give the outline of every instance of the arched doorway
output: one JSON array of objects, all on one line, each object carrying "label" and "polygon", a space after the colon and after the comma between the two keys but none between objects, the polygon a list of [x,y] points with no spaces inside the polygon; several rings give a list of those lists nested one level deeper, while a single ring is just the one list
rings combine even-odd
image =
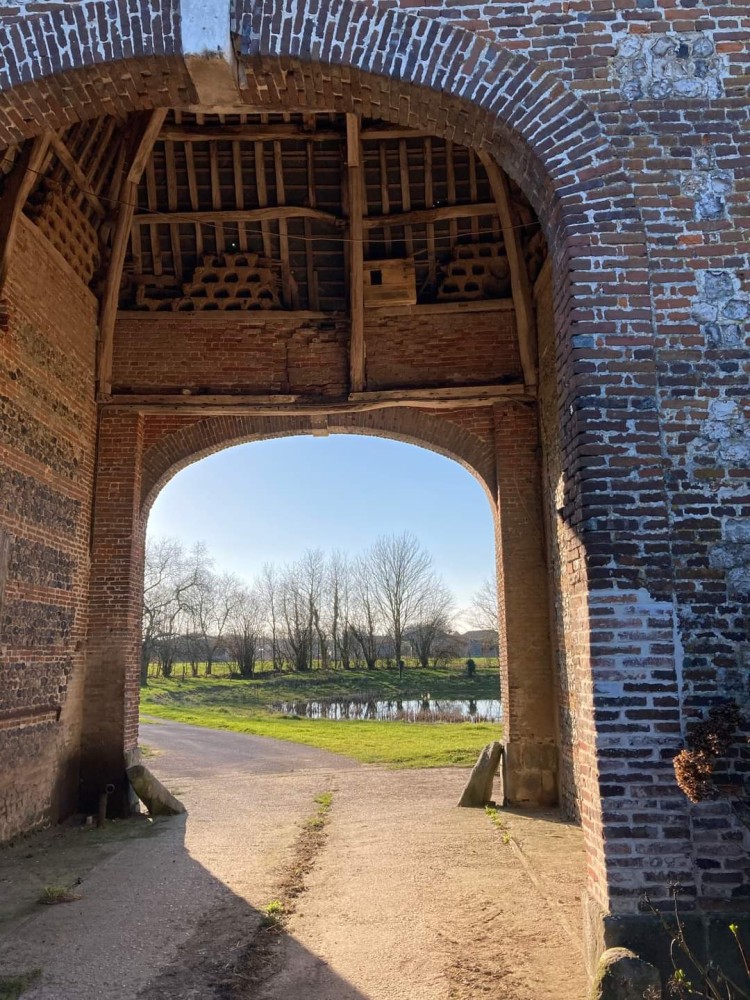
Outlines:
[{"label": "arched doorway", "polygon": [[[36,100],[42,120],[58,128],[72,117],[93,121],[96,114],[171,107],[186,115],[282,115],[331,113],[412,129],[475,151],[488,178],[515,180],[538,216],[549,244],[551,263],[532,310],[529,286],[512,299],[539,317],[542,382],[528,340],[514,384],[493,376],[493,388],[515,384],[523,398],[506,402],[460,382],[437,402],[409,385],[411,396],[386,399],[388,413],[439,422],[456,436],[474,435],[492,470],[499,509],[523,518],[513,531],[499,531],[507,597],[505,642],[528,656],[528,693],[508,682],[509,706],[518,705],[520,740],[508,780],[551,793],[558,725],[548,703],[538,717],[533,692],[552,671],[551,660],[525,647],[525,592],[534,592],[535,635],[548,616],[547,581],[553,575],[555,644],[565,677],[560,718],[565,773],[573,776],[565,800],[582,815],[589,850],[592,900],[605,911],[635,912],[641,883],[613,844],[629,837],[617,823],[618,809],[604,820],[601,799],[604,779],[616,773],[626,802],[640,779],[630,772],[620,730],[594,718],[594,686],[617,715],[623,682],[617,670],[622,647],[637,641],[640,657],[661,656],[667,690],[677,690],[677,677],[668,650],[672,612],[663,550],[667,531],[657,417],[651,407],[630,407],[652,384],[654,371],[651,326],[637,311],[623,312],[645,292],[642,227],[627,181],[592,116],[570,92],[522,59],[461,30],[399,13],[346,4],[267,19],[262,9],[236,11],[241,104],[196,110],[197,87],[226,81],[230,58],[203,59],[191,33],[201,22],[191,5],[184,6],[181,39],[173,7],[165,6],[158,46],[155,31],[136,40],[128,32],[123,61],[101,58],[107,47],[82,50],[56,77],[77,83],[55,107],[31,69],[9,88],[8,109]],[[118,342],[116,309],[139,185],[147,168],[165,117],[133,117],[109,167],[119,174],[118,209],[100,229],[110,266],[100,295],[99,420],[87,654],[84,773],[90,762],[121,770],[122,736],[132,728],[135,699],[127,665],[135,655],[143,500],[171,465],[159,465],[160,448],[178,462],[186,424],[197,437],[188,454],[198,454],[202,438],[230,440],[232,420],[262,421],[270,433],[323,429],[323,421],[378,420],[361,409],[337,411],[332,400],[307,413],[297,401],[244,400],[238,416],[227,393],[200,393],[219,396],[213,413],[190,411],[195,401],[172,382],[165,393],[130,393],[131,397],[181,395],[180,401],[111,398]],[[18,151],[15,173],[19,196],[43,170],[50,148],[74,182],[63,139],[46,136]],[[362,337],[358,335],[343,373],[348,405],[375,402],[347,397],[372,390],[362,388]],[[105,77],[115,64],[135,84],[112,93],[105,88],[84,107],[80,85]],[[631,392],[624,402],[620,382],[606,371],[611,349],[628,368]],[[6,137],[14,141],[38,133],[38,126],[8,113]],[[95,134],[78,131],[76,141],[90,148],[119,123],[99,120]],[[647,537],[628,513],[643,508],[653,513]],[[15,217],[31,254],[36,237],[19,218]],[[549,544],[541,545],[543,481]],[[93,305],[86,299],[86,330],[93,335]],[[93,450],[84,464],[93,495]],[[679,850],[662,868],[683,867]],[[538,412],[546,415],[540,451]],[[78,259],[79,278],[92,264]],[[471,405],[455,390],[469,387]],[[657,796],[649,807],[657,816],[661,801]],[[208,185],[216,176],[209,154]],[[420,414],[425,409],[440,408],[441,416]],[[275,387],[266,396],[291,396]]]}]

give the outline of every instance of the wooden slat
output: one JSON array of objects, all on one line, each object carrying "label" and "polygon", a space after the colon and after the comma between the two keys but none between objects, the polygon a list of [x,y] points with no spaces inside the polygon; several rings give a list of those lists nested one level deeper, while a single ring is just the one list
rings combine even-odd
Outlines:
[{"label": "wooden slat", "polygon": [[[165,141],[165,161],[167,185],[167,194],[168,206],[170,213],[176,212],[178,202],[177,179],[174,143]],[[172,221],[170,225],[170,243],[172,252],[173,270],[178,282],[182,282],[183,278],[182,256],[180,242],[179,223]]]},{"label": "wooden slat", "polygon": [[323,130],[317,129],[313,130],[290,124],[271,125],[267,124],[224,125],[219,127],[164,126],[159,139],[188,143],[214,141],[231,141],[246,142],[290,140],[306,140],[317,142],[343,140],[342,133],[333,129]]},{"label": "wooden slat", "polygon": [[364,229],[370,229],[381,227],[385,225],[392,226],[421,225],[443,221],[484,216],[492,216],[497,213],[496,203],[482,203],[474,205],[449,205],[426,209],[419,209],[401,213],[395,213],[388,216],[368,216],[364,221]]},{"label": "wooden slat", "polygon": [[[200,202],[198,193],[193,151],[192,146],[187,145],[185,149],[186,162],[188,181],[188,190],[191,207],[194,212],[198,211]],[[195,226],[196,253],[199,261],[203,254],[203,234],[201,224],[196,221]]]},{"label": "wooden slat", "polygon": [[[245,209],[243,169],[242,168],[241,147],[239,142],[232,142],[232,151],[233,175],[235,194],[235,208],[240,211]],[[239,250],[243,253],[248,250],[248,243],[245,223],[239,221],[238,226],[238,238]],[[193,208],[197,207],[191,203]]]},{"label": "wooden slat", "polygon": [[50,145],[52,133],[46,132],[40,136],[27,142],[22,149],[4,186],[0,200],[0,294],[6,279],[10,258],[14,248],[20,217],[29,195],[40,178]]},{"label": "wooden slat", "polygon": [[[317,276],[314,265],[314,246],[310,221],[310,215],[304,217],[304,227],[308,297],[308,304],[311,310],[316,310],[320,309],[318,291]],[[314,176],[314,154],[312,142],[306,142],[306,163],[307,193],[308,203],[312,210],[315,210],[316,202],[316,190]]]},{"label": "wooden slat", "polygon": [[[386,151],[386,147],[381,143],[378,150],[379,158],[380,186],[382,215],[390,215],[390,195],[388,181],[388,167]],[[390,228],[385,228],[385,241],[384,248],[386,256],[390,256],[392,252],[392,240]]]},{"label": "wooden slat", "polygon": [[112,245],[99,316],[99,338],[97,368],[97,386],[100,397],[111,393],[111,378],[114,342],[114,332],[122,274],[133,217],[136,205],[138,184],[145,165],[149,160],[153,145],[166,112],[156,111],[147,116],[138,116],[134,121],[129,169],[120,196],[120,202],[112,240]]},{"label": "wooden slat", "polygon": [[212,203],[211,221],[215,224],[215,231],[216,249],[219,254],[223,254],[225,250],[225,236],[223,224],[224,220],[220,218],[222,206],[221,193],[221,185],[218,162],[218,146],[213,140],[209,145],[210,179]]},{"label": "wooden slat", "polygon": [[519,231],[515,226],[510,204],[508,182],[505,174],[488,154],[480,153],[480,158],[487,174],[491,189],[496,202],[509,266],[513,299],[515,307],[520,359],[526,385],[532,391],[538,383],[538,352],[533,299],[524,256],[519,239]]},{"label": "wooden slat", "polygon": [[[262,140],[254,143],[254,157],[256,186],[258,202],[261,209],[268,207],[268,196],[265,163],[265,149]],[[272,258],[273,252],[269,224],[266,219],[261,219],[261,230],[263,250],[265,258]]]},{"label": "wooden slat", "polygon": [[[405,139],[400,139],[399,144],[399,167],[402,205],[404,218],[411,213],[411,191],[408,164],[408,153]],[[413,229],[410,223],[404,222],[404,228],[406,256],[411,259],[414,255]]]},{"label": "wooden slat", "polygon": [[[298,290],[292,274],[290,256],[288,233],[288,224],[286,219],[278,219],[280,255],[282,270],[282,296],[286,308],[297,309],[299,304]],[[273,147],[274,167],[277,201],[278,205],[285,205],[286,200],[281,143],[275,140]]]},{"label": "wooden slat", "polygon": [[297,206],[269,206],[265,208],[247,209],[241,211],[220,209],[212,210],[170,213],[160,212],[139,212],[134,217],[134,223],[141,225],[152,225],[158,222],[166,223],[179,222],[201,222],[207,224],[217,223],[256,222],[296,218],[311,219],[337,226],[342,225],[344,220],[333,214],[312,208]]},{"label": "wooden slat", "polygon": [[64,142],[57,135],[53,133],[50,140],[54,152],[82,196],[87,200],[99,218],[104,218],[105,210],[100,199],[90,189],[90,182]]},{"label": "wooden slat", "polygon": [[[434,223],[428,223],[426,228],[427,236],[428,264],[428,278],[426,283],[429,287],[430,293],[434,296],[437,286],[437,265]],[[424,143],[424,172],[425,194],[425,206],[434,207],[432,138],[425,138]]]},{"label": "wooden slat", "polygon": [[363,216],[365,197],[361,144],[359,133],[359,118],[353,114],[347,114],[347,166],[349,201],[349,292],[351,327],[350,338],[350,387],[353,392],[362,392],[366,383],[366,351],[364,321],[364,239]]},{"label": "wooden slat", "polygon": [[[446,141],[445,146],[446,168],[447,198],[449,207],[455,205],[456,201],[455,168],[453,153],[453,142]],[[455,220],[452,216],[449,226],[451,244],[454,246],[457,240],[458,230]]]}]

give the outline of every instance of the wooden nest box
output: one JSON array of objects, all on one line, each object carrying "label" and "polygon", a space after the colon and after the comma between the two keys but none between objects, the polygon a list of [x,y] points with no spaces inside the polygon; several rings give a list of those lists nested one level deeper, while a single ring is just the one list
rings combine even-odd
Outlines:
[{"label": "wooden nest box", "polygon": [[417,300],[415,268],[413,259],[393,259],[395,260],[364,261],[364,303],[366,307],[376,307],[390,305],[415,305]]}]

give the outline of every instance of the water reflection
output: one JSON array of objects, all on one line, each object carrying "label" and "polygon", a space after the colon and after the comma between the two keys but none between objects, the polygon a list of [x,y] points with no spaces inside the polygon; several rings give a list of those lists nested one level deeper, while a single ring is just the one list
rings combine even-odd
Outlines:
[{"label": "water reflection", "polygon": [[313,719],[426,722],[498,722],[501,718],[501,705],[499,699],[478,699],[460,700],[434,699],[426,696],[421,698],[388,700],[365,697],[354,697],[346,699],[323,699],[311,701],[298,700],[282,702],[272,707],[285,715]]}]

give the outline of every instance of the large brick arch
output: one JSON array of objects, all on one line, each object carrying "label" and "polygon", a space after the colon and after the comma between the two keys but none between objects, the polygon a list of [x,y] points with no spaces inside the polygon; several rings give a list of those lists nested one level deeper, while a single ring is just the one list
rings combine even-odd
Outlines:
[{"label": "large brick arch", "polygon": [[[624,674],[616,672],[624,649],[634,646],[647,669],[660,669],[663,696],[680,696],[670,643],[675,636],[662,442],[656,400],[657,386],[646,239],[630,181],[593,115],[571,89],[529,58],[450,25],[369,4],[304,0],[291,6],[237,3],[242,99],[251,107],[349,110],[433,132],[493,156],[524,189],[545,228],[550,247],[554,282],[554,328],[562,487],[554,511],[579,546],[577,590],[564,596],[572,615],[581,724],[576,736],[583,760],[582,779],[592,897],[604,910],[635,911],[638,886],[618,848],[628,838],[620,804],[601,816],[601,787],[605,770],[622,788],[621,801],[634,801],[643,793],[616,729],[594,721],[592,685],[601,680],[608,694],[598,694],[599,706],[617,711]],[[96,35],[93,25],[111,22],[108,3],[70,3],[31,18],[34,37],[46,39],[47,57],[22,60],[23,71],[0,79],[0,143],[16,142],[47,127],[59,128],[76,119],[157,107],[184,107],[197,101],[196,80],[228,68],[224,59],[203,59],[203,76],[195,71],[201,51],[187,49],[184,39],[200,37],[200,3],[165,4],[146,14],[144,0],[133,0],[133,17],[125,15],[125,0],[117,0],[126,44]],[[134,663],[138,610],[134,529],[122,520],[116,546],[106,536],[106,517],[139,516],[141,497],[151,498],[166,475],[202,452],[199,442],[174,438],[160,465],[153,447],[154,478],[142,488],[135,456],[143,441],[145,417],[105,415],[100,426],[99,519],[95,522],[89,678],[101,688],[100,703],[109,705],[111,679],[126,659]],[[27,33],[14,22],[0,25],[0,46],[32,52]],[[661,737],[653,730],[654,772],[663,778],[670,765],[665,756],[680,737]],[[125,692],[124,717],[105,719],[109,730],[127,731],[136,718],[137,691]],[[114,576],[128,609],[113,627],[110,603]],[[679,849],[662,858],[662,869],[684,870]],[[232,439],[226,428],[202,447],[205,454]],[[657,818],[662,802],[656,795],[638,814]],[[100,757],[95,726],[89,734],[90,757]],[[512,494],[513,482],[498,482],[498,496]],[[247,425],[235,427],[235,440],[247,440]],[[125,650],[115,662],[111,651],[118,643]],[[513,439],[512,421],[506,421],[505,437]],[[462,456],[476,472],[483,463]],[[527,446],[535,428],[523,427]]]},{"label": "large brick arch", "polygon": [[[464,425],[460,414],[453,419],[435,416],[414,409],[387,409],[358,414],[344,414],[327,419],[325,429],[328,433],[378,436],[411,444],[431,450],[457,462],[478,480],[493,504],[495,489],[495,462],[490,423],[487,419],[484,435]],[[201,459],[235,445],[296,435],[312,434],[314,430],[309,417],[249,417],[227,416],[199,420],[161,437],[144,451],[141,490],[141,516],[145,518],[158,494],[168,481],[181,470]]]}]

